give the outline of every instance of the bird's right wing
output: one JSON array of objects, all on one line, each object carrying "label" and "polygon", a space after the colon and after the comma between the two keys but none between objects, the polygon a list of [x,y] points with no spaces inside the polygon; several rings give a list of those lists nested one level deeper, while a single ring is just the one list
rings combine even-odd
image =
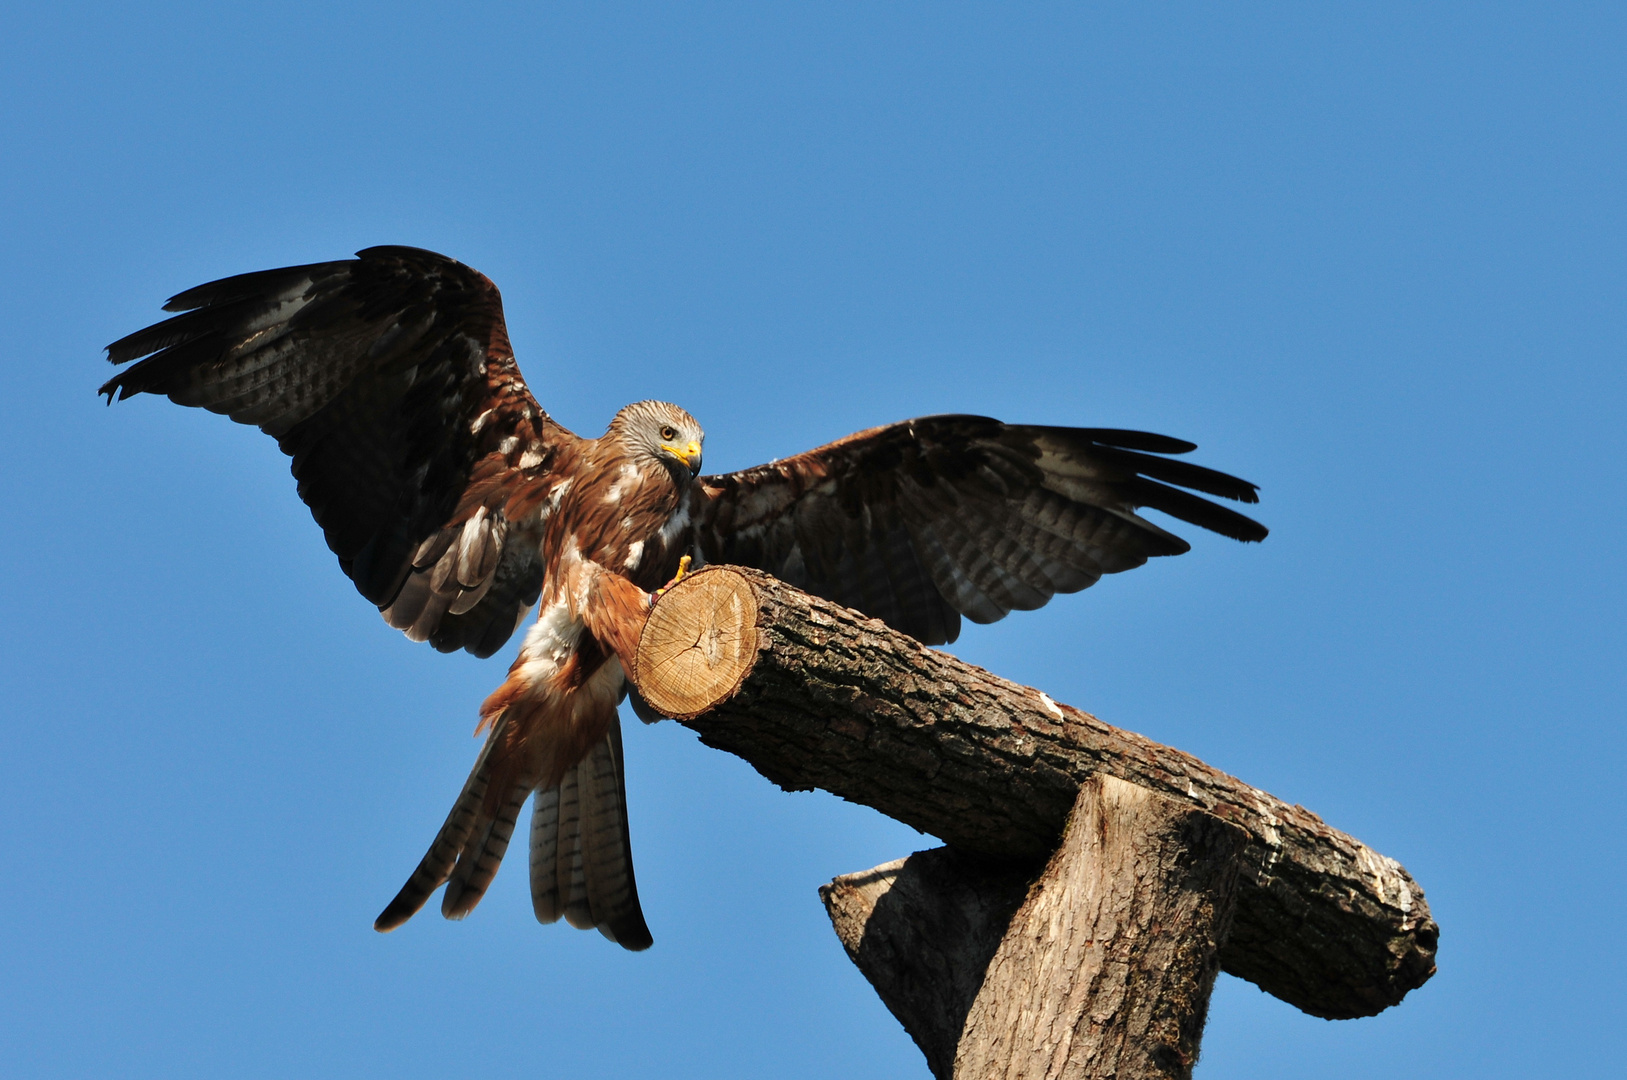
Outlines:
[{"label": "bird's right wing", "polygon": [[408,247],[374,247],[352,259],[249,273],[198,286],[171,298],[164,309],[182,313],[109,345],[112,363],[140,360],[100,388],[110,401],[151,392],[261,427],[291,457],[298,488],[345,572],[391,624],[441,650],[490,655],[509,637],[542,585],[541,530],[580,440],[544,413],[521,377],[510,347],[497,288],[485,276],[443,255]]}]

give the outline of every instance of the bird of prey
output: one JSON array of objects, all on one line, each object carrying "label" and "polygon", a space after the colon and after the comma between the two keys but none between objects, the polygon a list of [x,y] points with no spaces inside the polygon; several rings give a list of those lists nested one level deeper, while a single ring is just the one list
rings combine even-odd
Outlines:
[{"label": "bird of prey", "polygon": [[478,271],[429,250],[384,245],[349,259],[242,274],[185,290],[163,306],[177,315],[112,343],[108,359],[127,366],[100,389],[110,401],[149,392],[261,427],[291,459],[298,490],[355,588],[411,639],[485,658],[505,643],[533,604],[539,610],[506,677],[479,710],[486,738],[469,778],[429,851],[374,926],[384,932],[407,921],[443,883],[442,915],[461,919],[479,902],[501,862],[525,800],[532,798],[531,887],[537,919],[595,928],[629,950],[652,944],[633,878],[618,711],[651,597],[689,562],[743,564],[876,618],[928,645],[955,641],[962,616],[986,624],[1160,556],[1187,552],[1188,543],[1136,513],[1145,506],[1240,541],[1260,541],[1266,528],[1193,492],[1256,503],[1256,485],[1173,457],[1196,448],[1184,440],[1129,430],[1012,425],[973,415],[932,416],[870,429],[784,460],[729,474],[701,476],[703,429],[674,404],[644,400],[621,409],[600,438],[580,438],[548,416],[521,377],[507,334],[498,289]]}]

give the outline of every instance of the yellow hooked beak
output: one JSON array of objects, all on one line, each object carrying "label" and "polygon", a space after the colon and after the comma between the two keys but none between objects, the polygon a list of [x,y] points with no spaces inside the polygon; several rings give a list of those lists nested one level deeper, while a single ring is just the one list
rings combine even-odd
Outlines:
[{"label": "yellow hooked beak", "polygon": [[699,474],[702,458],[702,449],[698,441],[690,441],[685,448],[681,449],[675,446],[663,444],[663,449],[669,452],[684,463],[693,475]]}]

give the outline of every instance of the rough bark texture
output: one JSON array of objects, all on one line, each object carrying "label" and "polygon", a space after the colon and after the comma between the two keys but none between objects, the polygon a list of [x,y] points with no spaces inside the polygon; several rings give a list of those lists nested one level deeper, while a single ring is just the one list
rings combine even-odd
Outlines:
[{"label": "rough bark texture", "polygon": [[966,1021],[953,1073],[960,1080],[1159,1080],[1189,1077],[1197,1056],[1209,998],[1219,968],[1218,951],[1231,922],[1241,852],[1249,841],[1245,832],[1189,805],[1112,777],[1099,776],[1083,786],[1063,842],[1012,921],[990,965]]},{"label": "rough bark texture", "polygon": [[[820,787],[885,813],[968,851],[1038,862],[1055,850],[1081,783],[1100,772],[1173,796],[1247,831],[1233,931],[1221,953],[1223,968],[1314,1015],[1333,1019],[1370,1015],[1398,1002],[1433,974],[1437,933],[1421,890],[1399,864],[1328,826],[1308,810],[1282,802],[1183,753],[1105,724],[1094,717],[931,649],[850,610],[814,598],[756,571],[717,567],[698,572],[666,592],[640,643],[637,687],[646,700],[694,728],[706,744],[738,754],[772,781],[792,791]],[[748,660],[743,676],[729,663],[714,700],[696,690],[703,663],[691,663],[685,701],[706,707],[665,710],[657,656],[698,649],[733,634]],[[734,575],[749,586],[753,603],[720,612],[711,602],[717,594],[740,595],[737,582],[706,584],[716,574]]]},{"label": "rough bark texture", "polygon": [[1245,832],[1189,805],[1110,777],[1097,777],[1082,787],[1062,845],[1030,888],[1024,875],[985,866],[945,848],[834,880],[820,892],[846,950],[922,1050],[938,1080],[1077,1080],[1100,1077],[1142,1080],[1189,1076],[1197,1055],[1210,992],[1219,969],[1218,949],[1230,922]]}]

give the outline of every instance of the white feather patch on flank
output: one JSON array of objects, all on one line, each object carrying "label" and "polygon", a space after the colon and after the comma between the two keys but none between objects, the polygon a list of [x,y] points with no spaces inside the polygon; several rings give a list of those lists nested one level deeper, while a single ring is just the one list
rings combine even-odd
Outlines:
[{"label": "white feather patch on flank", "polygon": [[568,538],[558,564],[559,574],[567,582],[574,576],[580,584],[576,591],[583,596],[562,596],[551,592],[549,602],[539,613],[538,618],[526,635],[517,663],[525,681],[533,685],[557,671],[576,649],[586,628],[580,615],[586,590],[580,587],[591,581],[591,574],[584,572],[585,566],[573,539]]},{"label": "white feather patch on flank", "polygon": [[550,491],[548,496],[550,511],[557,509],[561,501],[573,485],[573,479],[566,479],[553,487]]},{"label": "white feather patch on flank", "polygon": [[527,449],[520,457],[518,463],[518,467],[522,469],[529,469],[534,468],[542,463],[543,459],[543,455],[535,449]]},{"label": "white feather patch on flank", "polygon": [[637,568],[642,558],[644,550],[644,541],[636,541],[630,546],[628,554],[624,561],[624,568],[631,571]]},{"label": "white feather patch on flank", "polygon": [[620,468],[616,480],[611,484],[604,497],[604,503],[618,503],[622,498],[626,486],[638,476],[638,470],[635,464],[631,462],[625,462]]},{"label": "white feather patch on flank", "polygon": [[479,414],[470,424],[470,431],[474,434],[478,434],[490,420],[495,410],[490,407]]},{"label": "white feather patch on flank", "polygon": [[576,648],[584,629],[582,621],[573,613],[571,604],[560,599],[540,612],[537,620],[527,632],[521,649],[519,664],[526,682],[533,684],[557,670],[569,657]]},{"label": "white feather patch on flank", "polygon": [[519,438],[511,434],[500,441],[498,448],[499,453],[506,456],[518,448],[519,444]]}]

